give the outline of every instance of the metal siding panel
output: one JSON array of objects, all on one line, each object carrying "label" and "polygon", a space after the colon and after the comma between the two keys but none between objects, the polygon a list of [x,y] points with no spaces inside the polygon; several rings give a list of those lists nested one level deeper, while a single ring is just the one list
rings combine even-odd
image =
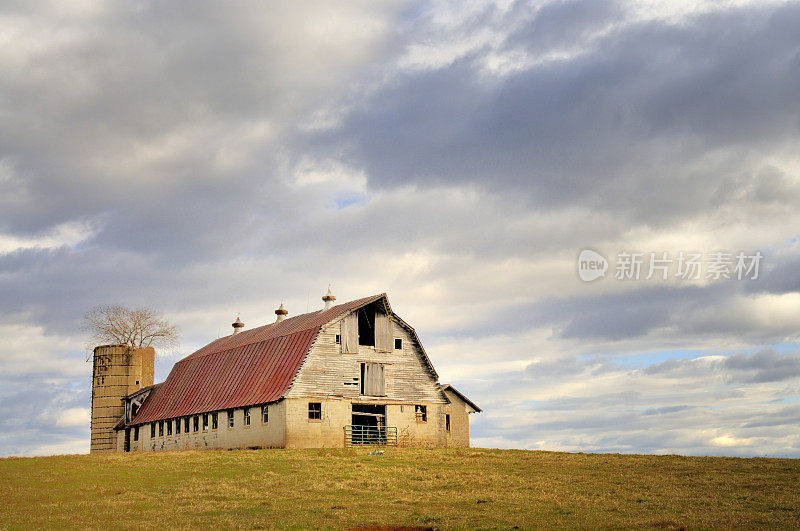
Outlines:
[{"label": "metal siding panel", "polygon": [[[280,396],[286,392],[297,372],[300,368],[317,334],[308,332],[305,334],[296,336],[297,344],[292,347],[286,354],[287,359],[284,363],[278,366],[279,371],[275,380],[281,382]],[[293,371],[284,370],[280,371],[280,367],[287,368],[295,365],[297,369]]]},{"label": "metal siding panel", "polygon": [[265,344],[265,350],[255,349],[246,365],[248,373],[242,375],[241,382],[240,399],[242,403],[252,404],[255,399],[253,388],[264,375],[260,365],[269,361],[271,356],[267,355],[268,352],[274,352],[276,347],[271,345],[267,348]]},{"label": "metal siding panel", "polygon": [[[235,380],[230,378],[223,381],[221,385],[217,388],[216,396],[222,409],[228,409],[233,401],[232,399],[235,385]],[[223,368],[224,373],[230,373],[235,365],[236,358],[232,351],[227,354]]]},{"label": "metal siding panel", "polygon": [[240,358],[235,373],[237,383],[234,398],[235,402],[246,405],[247,399],[248,389],[256,375],[255,376],[253,368],[256,357],[259,353],[259,349],[256,346],[252,345],[242,350],[240,354]]},{"label": "metal siding panel", "polygon": [[261,395],[261,400],[266,401],[278,392],[282,394],[287,386],[287,379],[286,375],[290,367],[294,367],[295,372],[299,367],[299,363],[291,355],[292,352],[302,347],[301,342],[296,340],[305,333],[299,333],[285,339],[279,349],[276,349],[276,362],[269,367],[269,379],[266,383],[265,390]]},{"label": "metal siding panel", "polygon": [[282,387],[282,383],[276,378],[277,371],[276,369],[286,363],[285,354],[286,345],[284,344],[275,344],[274,357],[271,361],[264,357],[258,367],[257,370],[261,377],[256,383],[253,388],[253,396],[250,398],[255,402],[267,402],[273,388],[278,387]]}]

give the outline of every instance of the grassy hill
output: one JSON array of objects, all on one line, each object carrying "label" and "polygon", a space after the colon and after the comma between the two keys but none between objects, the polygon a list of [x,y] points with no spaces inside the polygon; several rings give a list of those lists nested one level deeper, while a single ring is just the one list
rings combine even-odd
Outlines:
[{"label": "grassy hill", "polygon": [[679,528],[800,527],[800,459],[755,459],[565,453],[471,449],[387,449],[384,455],[370,457],[365,449],[341,450],[253,450],[87,455],[0,459],[0,528],[61,527],[294,527],[419,526],[439,528],[628,527]]}]

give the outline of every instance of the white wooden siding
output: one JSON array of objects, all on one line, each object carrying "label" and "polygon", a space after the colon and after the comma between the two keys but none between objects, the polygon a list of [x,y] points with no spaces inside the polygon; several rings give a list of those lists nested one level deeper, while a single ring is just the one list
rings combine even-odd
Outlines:
[{"label": "white wooden siding", "polygon": [[[406,329],[398,325],[395,319],[391,319],[392,347],[394,346],[394,338],[402,338],[402,350],[377,351],[375,347],[359,346],[357,354],[342,353],[342,346],[335,343],[335,335],[341,333],[340,323],[336,321],[326,325],[317,337],[306,359],[285,396],[289,398],[310,397],[344,397],[366,402],[392,403],[446,403],[431,373],[427,368],[421,348]],[[372,397],[360,395],[360,365],[363,361],[381,363],[385,365],[385,397]]]}]

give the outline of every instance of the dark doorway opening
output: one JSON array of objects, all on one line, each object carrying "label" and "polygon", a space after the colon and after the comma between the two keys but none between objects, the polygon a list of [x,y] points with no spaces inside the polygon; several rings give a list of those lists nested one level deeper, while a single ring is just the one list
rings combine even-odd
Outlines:
[{"label": "dark doorway opening", "polygon": [[352,404],[352,444],[364,445],[365,444],[385,444],[386,436],[386,405]]},{"label": "dark doorway opening", "polygon": [[368,346],[375,346],[375,316],[376,306],[372,304],[358,310],[359,345]]},{"label": "dark doorway opening", "polygon": [[130,429],[126,427],[124,437],[124,452],[130,452]]}]

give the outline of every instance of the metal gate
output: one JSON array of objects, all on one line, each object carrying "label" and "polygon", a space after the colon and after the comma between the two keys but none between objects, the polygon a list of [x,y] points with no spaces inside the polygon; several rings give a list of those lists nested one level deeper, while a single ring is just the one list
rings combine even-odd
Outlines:
[{"label": "metal gate", "polygon": [[391,446],[397,446],[397,427],[372,426],[346,425],[344,428],[344,438],[345,446],[359,446],[368,445]]}]

